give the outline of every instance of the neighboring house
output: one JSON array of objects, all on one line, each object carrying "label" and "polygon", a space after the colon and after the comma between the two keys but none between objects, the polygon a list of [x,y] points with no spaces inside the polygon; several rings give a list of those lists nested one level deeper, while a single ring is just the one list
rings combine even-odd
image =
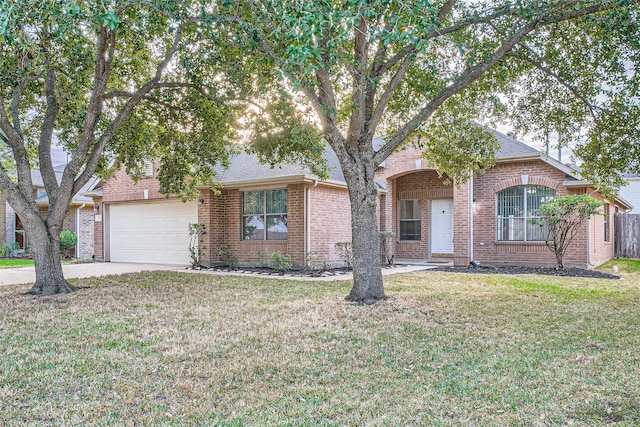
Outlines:
[{"label": "neighboring house", "polygon": [[[63,229],[76,233],[78,240],[75,257],[82,259],[92,258],[94,253],[94,204],[91,198],[83,195],[89,188],[95,185],[96,180],[93,179],[83,187],[73,199],[63,223]],[[22,226],[22,222],[11,206],[0,194],[0,230],[5,231],[0,237],[5,242],[11,244],[17,242],[20,250],[28,249],[29,241]],[[47,215],[48,205],[48,198],[45,191],[43,181],[39,169],[31,169],[31,175],[35,200],[43,217]],[[54,166],[58,182],[60,182],[65,165]]]},{"label": "neighboring house", "polygon": [[620,196],[627,200],[632,206],[633,204],[633,209],[626,212],[635,214],[640,213],[640,176],[636,174],[623,174],[622,176],[627,183],[627,185],[620,188],[619,192]]},{"label": "neighboring house", "polygon": [[[219,263],[219,248],[224,245],[242,264],[268,261],[270,254],[279,251],[290,256],[294,264],[304,265],[306,254],[313,253],[318,262],[337,263],[341,261],[334,243],[351,240],[350,203],[345,181],[335,155],[330,149],[326,156],[331,169],[329,180],[321,180],[301,167],[287,164],[273,169],[259,164],[254,156],[242,154],[233,158],[229,169],[217,175],[223,186],[219,193],[205,187],[196,201],[183,203],[178,199],[160,194],[154,168],[150,168],[149,177],[135,184],[122,169],[88,193],[100,208],[95,224],[95,252],[97,260],[181,264],[188,264],[188,223],[205,223],[205,264]],[[471,260],[484,264],[555,265],[555,258],[542,241],[540,231],[528,221],[540,204],[552,197],[585,193],[602,200],[589,183],[581,181],[572,169],[509,137],[495,132],[502,148],[497,155],[497,164],[461,187],[445,183],[420,155],[419,151],[411,149],[392,154],[377,170],[380,229],[395,232],[395,258],[400,261],[425,261],[439,257],[452,258],[456,265],[468,265]],[[596,216],[586,223],[565,257],[566,266],[593,267],[613,257],[613,223],[610,216]],[[606,203],[601,210],[609,215],[618,210],[626,210],[630,206],[622,199]]]}]

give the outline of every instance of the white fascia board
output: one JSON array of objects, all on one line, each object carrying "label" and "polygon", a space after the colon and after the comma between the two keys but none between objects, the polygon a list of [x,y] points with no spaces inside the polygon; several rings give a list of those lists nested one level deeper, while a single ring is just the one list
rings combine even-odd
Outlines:
[{"label": "white fascia board", "polygon": [[[311,183],[315,182],[319,179],[313,175],[304,175],[286,176],[282,177],[245,180],[221,182],[221,189],[234,189],[251,187],[255,188],[266,187],[271,187],[281,185],[303,183]],[[210,187],[202,187],[206,189]]]}]

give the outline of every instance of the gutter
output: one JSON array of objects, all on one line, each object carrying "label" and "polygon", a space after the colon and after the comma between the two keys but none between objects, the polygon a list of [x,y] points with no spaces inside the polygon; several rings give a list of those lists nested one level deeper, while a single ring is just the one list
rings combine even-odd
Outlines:
[{"label": "gutter", "polygon": [[318,182],[318,178],[314,175],[304,175],[286,176],[282,177],[253,179],[251,180],[245,180],[220,182],[222,188],[229,189],[233,189],[251,187],[259,188],[263,189],[269,186],[274,186],[287,184],[306,183]]},{"label": "gutter", "polygon": [[[589,188],[593,187],[593,184],[587,181],[569,181],[565,180],[562,185],[568,188]],[[619,195],[615,195],[617,196],[611,201],[616,202],[626,209],[631,210],[634,206],[629,202]],[[599,192],[596,190],[594,190],[589,193],[589,195],[594,192]]]},{"label": "gutter", "polygon": [[496,163],[503,163],[519,161],[523,161],[540,160],[563,172],[567,175],[577,178],[579,177],[576,171],[572,168],[554,159],[540,153],[536,154],[504,156],[496,159]]},{"label": "gutter", "polygon": [[[474,202],[473,193],[474,187],[473,172],[469,182],[469,222],[470,226],[469,237],[470,235],[469,242],[469,258],[470,262],[474,262]],[[455,253],[455,247],[454,250]]]}]

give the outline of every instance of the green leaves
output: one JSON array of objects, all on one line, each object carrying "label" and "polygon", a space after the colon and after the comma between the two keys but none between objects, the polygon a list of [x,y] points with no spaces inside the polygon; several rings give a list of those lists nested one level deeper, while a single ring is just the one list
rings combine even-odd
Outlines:
[{"label": "green leaves", "polygon": [[563,257],[569,245],[577,235],[583,222],[595,215],[600,214],[599,208],[605,203],[599,201],[584,194],[579,195],[569,195],[557,198],[542,204],[539,209],[535,212],[536,216],[531,218],[530,223],[540,225],[545,236],[545,242],[548,248],[555,253],[557,265],[559,269],[563,269]]},{"label": "green leaves", "polygon": [[[474,109],[460,105],[462,99],[452,99],[448,104],[444,106],[426,123],[419,130],[419,137],[416,143],[423,151],[423,156],[432,166],[436,167],[440,176],[446,176],[448,180],[452,179],[457,184],[464,184],[471,177],[494,165],[496,152],[501,148],[492,131],[472,120]],[[465,101],[472,105],[467,97]]]},{"label": "green leaves", "polygon": [[122,21],[117,17],[115,13],[111,11],[107,11],[106,13],[102,14],[96,16],[96,19],[100,22],[102,26],[107,27],[111,30],[116,30],[118,26]]}]

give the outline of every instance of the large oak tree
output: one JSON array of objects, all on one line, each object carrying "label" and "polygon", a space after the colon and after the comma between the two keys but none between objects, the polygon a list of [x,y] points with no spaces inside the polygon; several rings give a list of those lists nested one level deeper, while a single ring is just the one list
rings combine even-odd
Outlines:
[{"label": "large oak tree", "polygon": [[[157,5],[143,1],[98,0],[9,0],[0,3],[0,190],[22,220],[33,252],[37,279],[30,292],[36,294],[55,294],[75,290],[64,278],[59,257],[59,238],[63,221],[72,198],[95,173],[104,174],[111,168],[124,164],[135,175],[143,159],[159,158],[172,167],[161,170],[162,189],[165,194],[188,192],[196,182],[206,182],[214,176],[213,165],[226,162],[226,144],[232,133],[231,123],[237,114],[237,103],[228,101],[234,85],[225,78],[234,69],[243,70],[242,61],[232,61],[223,74],[219,65],[223,58],[216,38],[202,39],[196,23],[180,17],[192,14],[191,2],[169,0]],[[42,216],[35,202],[30,170],[39,167],[49,201],[46,216]],[[56,180],[50,147],[57,141],[71,154],[60,181]],[[205,75],[211,85],[203,84]]]},{"label": "large oak tree", "polygon": [[[454,0],[420,1],[384,0],[301,1],[271,0],[235,2],[220,2],[220,9],[230,18],[225,22],[237,46],[275,68],[274,81],[282,93],[292,99],[299,95],[315,112],[322,136],[337,154],[346,179],[351,200],[354,283],[348,299],[356,301],[374,301],[385,297],[381,272],[376,212],[377,190],[374,177],[377,166],[409,140],[426,147],[425,157],[459,184],[491,160],[497,142],[479,124],[491,119],[512,119],[519,129],[532,132],[560,132],[568,137],[570,131],[588,133],[590,142],[611,151],[621,139],[637,148],[638,115],[628,97],[637,99],[638,31],[638,1],[585,0],[461,1]],[[383,146],[374,146],[373,139],[379,135],[386,135]]]}]

